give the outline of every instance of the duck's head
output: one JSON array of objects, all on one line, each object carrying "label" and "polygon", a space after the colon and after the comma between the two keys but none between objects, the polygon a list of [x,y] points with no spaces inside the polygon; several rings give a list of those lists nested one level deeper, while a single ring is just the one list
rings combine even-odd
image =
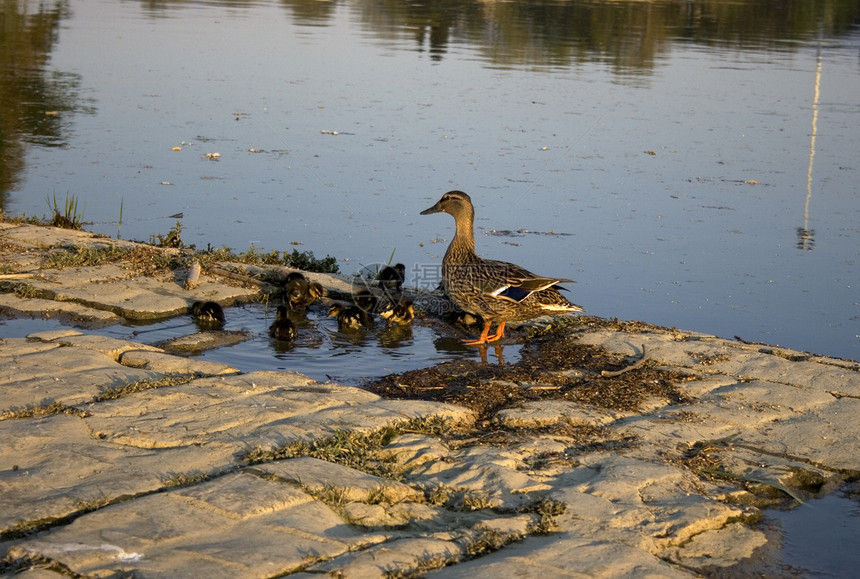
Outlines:
[{"label": "duck's head", "polygon": [[421,215],[427,215],[442,212],[450,214],[458,221],[462,218],[467,218],[471,219],[473,215],[473,208],[470,197],[464,192],[455,190],[445,193],[439,201],[433,206],[421,212]]}]

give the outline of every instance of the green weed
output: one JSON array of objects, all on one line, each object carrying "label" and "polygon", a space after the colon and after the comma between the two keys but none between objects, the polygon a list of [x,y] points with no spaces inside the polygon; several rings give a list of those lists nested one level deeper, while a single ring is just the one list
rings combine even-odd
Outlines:
[{"label": "green weed", "polygon": [[46,202],[50,211],[52,212],[52,218],[49,223],[53,226],[68,229],[78,230],[82,229],[83,209],[79,214],[78,209],[78,200],[76,196],[67,194],[62,209],[58,204],[55,193],[52,199],[46,197]]},{"label": "green weed", "polygon": [[110,400],[118,399],[135,393],[162,387],[175,386],[185,384],[195,379],[195,376],[189,375],[179,374],[155,380],[144,380],[132,382],[121,386],[108,388],[94,398],[92,402],[100,402]]},{"label": "green weed", "polygon": [[320,259],[315,258],[312,251],[307,251],[299,252],[295,249],[289,254],[284,251],[284,264],[305,271],[323,273],[339,273],[339,267],[335,258],[328,255],[324,258]]},{"label": "green weed", "polygon": [[179,474],[175,474],[163,480],[164,486],[167,487],[181,487],[190,486],[207,480],[211,477],[204,473],[200,473],[190,474],[183,473]]},{"label": "green weed", "polygon": [[63,247],[61,251],[54,251],[47,253],[45,267],[59,269],[71,267],[81,267],[94,266],[117,261],[126,257],[131,253],[131,249],[111,245],[107,247],[71,246]]},{"label": "green weed", "polygon": [[151,236],[150,244],[160,247],[173,248],[183,248],[184,244],[181,238],[181,230],[182,226],[180,221],[177,221],[175,227],[168,231],[169,232],[165,235],[158,234]]},{"label": "green weed", "polygon": [[80,417],[82,418],[88,416],[86,412],[67,406],[59,402],[51,402],[53,403],[13,410],[0,414],[0,420],[18,419],[61,414],[68,414]]},{"label": "green weed", "polygon": [[117,230],[117,234],[116,238],[120,240],[120,231],[123,221],[122,219],[123,215],[123,205],[124,201],[125,200],[121,199],[119,214],[119,217]]}]

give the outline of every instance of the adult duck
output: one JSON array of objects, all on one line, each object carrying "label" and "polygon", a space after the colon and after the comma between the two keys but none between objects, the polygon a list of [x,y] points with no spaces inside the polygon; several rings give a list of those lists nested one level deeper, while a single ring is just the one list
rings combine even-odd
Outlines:
[{"label": "adult duck", "polygon": [[[507,262],[484,259],[476,255],[473,228],[474,210],[470,197],[462,191],[449,191],[435,205],[421,212],[425,215],[443,212],[452,215],[455,220],[456,232],[442,260],[442,283],[444,291],[457,306],[466,312],[481,316],[484,321],[484,327],[479,339],[462,341],[468,345],[479,345],[498,340],[503,337],[506,322],[523,321],[541,316],[584,311],[581,307],[570,302],[560,294],[557,284],[574,281],[568,279],[547,277],[536,275],[517,265]],[[493,322],[498,324],[495,334],[489,334]]]}]

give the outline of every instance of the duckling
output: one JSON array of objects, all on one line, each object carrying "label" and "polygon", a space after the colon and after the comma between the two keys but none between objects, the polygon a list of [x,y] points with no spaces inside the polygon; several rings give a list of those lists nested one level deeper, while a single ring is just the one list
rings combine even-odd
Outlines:
[{"label": "duckling", "polygon": [[368,290],[365,289],[353,295],[353,300],[356,306],[369,314],[376,310],[378,302],[378,298]]},{"label": "duckling", "polygon": [[224,313],[222,308],[218,303],[211,301],[195,301],[190,309],[190,313],[199,323],[222,324],[225,319]]},{"label": "duckling", "polygon": [[339,331],[353,331],[361,329],[364,325],[372,325],[372,317],[368,312],[357,306],[350,306],[340,303],[332,303],[329,309],[329,317],[337,317]]},{"label": "duckling", "polygon": [[301,272],[291,272],[286,279],[285,288],[286,298],[291,310],[296,311],[303,311],[317,299],[326,295],[325,288],[319,283],[310,281]]},{"label": "duckling", "polygon": [[397,291],[401,290],[403,284],[405,279],[405,265],[401,263],[398,263],[393,266],[387,266],[380,270],[377,275],[377,279],[379,283],[379,287],[383,289],[396,289]]},{"label": "duckling", "polygon": [[410,323],[414,317],[414,306],[412,302],[408,301],[402,301],[397,303],[388,302],[380,312],[380,317],[386,319],[389,324],[394,323],[401,325]]},{"label": "duckling", "polygon": [[269,335],[273,338],[285,341],[291,341],[295,339],[297,335],[297,330],[295,326],[288,317],[288,311],[286,306],[281,305],[277,307],[275,319],[269,328]]},{"label": "duckling", "polygon": [[475,325],[479,325],[483,326],[483,320],[481,316],[477,315],[457,309],[457,310],[451,313],[445,318],[453,324],[458,324],[466,327]]}]

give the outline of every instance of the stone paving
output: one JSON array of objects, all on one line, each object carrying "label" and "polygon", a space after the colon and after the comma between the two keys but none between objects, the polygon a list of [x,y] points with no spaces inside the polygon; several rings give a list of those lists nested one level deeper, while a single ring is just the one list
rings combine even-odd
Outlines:
[{"label": "stone paving", "polygon": [[[434,402],[385,399],[358,388],[318,382],[291,372],[241,372],[238,368],[176,356],[153,346],[99,336],[97,329],[50,332],[0,339],[0,555],[5,557],[0,573],[37,577],[426,577],[691,577],[752,569],[774,573],[773,536],[756,523],[761,488],[788,500],[808,500],[860,475],[860,368],[857,363],[671,329],[648,327],[635,331],[574,329],[564,338],[647,359],[665,367],[685,369],[691,378],[681,385],[690,402],[682,405],[654,399],[641,412],[616,412],[563,400],[538,400],[499,410],[490,422],[496,427],[517,428],[534,434],[500,444],[482,441],[479,428],[471,441],[445,435],[451,425],[468,431],[477,417],[467,408]],[[18,315],[52,310],[102,325],[106,315],[155,317],[186,310],[193,299],[248,300],[259,290],[204,275],[195,290],[185,290],[177,278],[139,275],[113,265],[59,270],[42,269],[37,255],[63,245],[126,243],[66,230],[0,223],[3,263],[40,275],[27,280],[35,295],[0,294],[0,306]],[[608,439],[636,441],[630,445],[581,447],[568,437],[540,429],[556,423],[603,427]],[[325,285],[342,288],[344,281],[332,278]]]}]

